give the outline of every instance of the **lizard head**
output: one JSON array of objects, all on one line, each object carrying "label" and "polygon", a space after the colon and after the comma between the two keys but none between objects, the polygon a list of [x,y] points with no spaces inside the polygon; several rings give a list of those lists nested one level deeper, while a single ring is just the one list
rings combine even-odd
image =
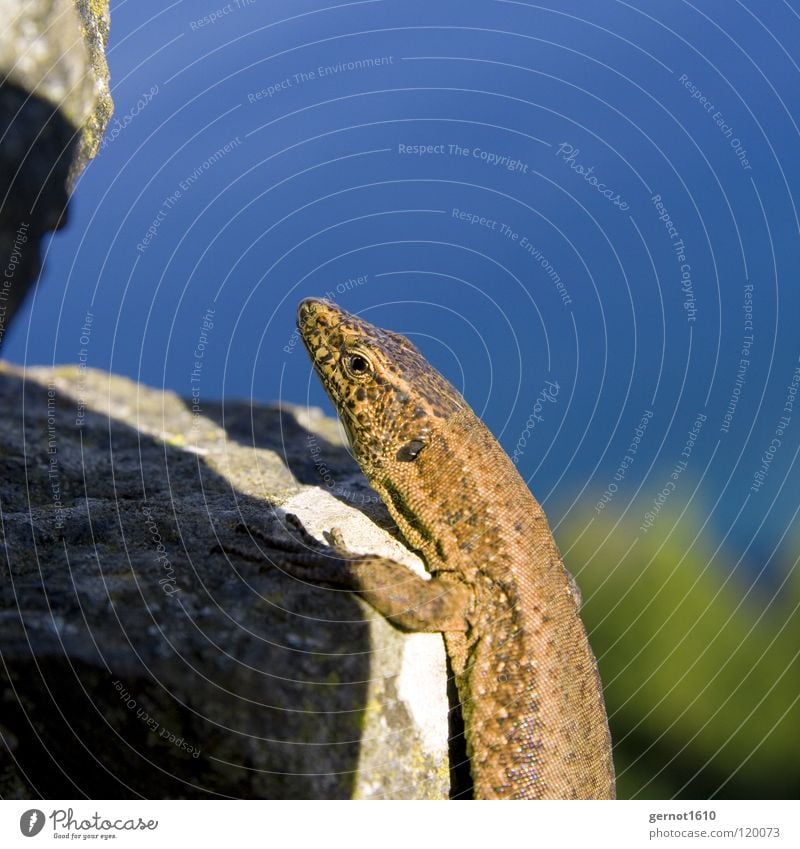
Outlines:
[{"label": "lizard head", "polygon": [[345,428],[355,457],[367,476],[396,462],[413,462],[436,430],[453,414],[466,407],[466,402],[450,383],[430,366],[418,349],[405,337],[392,331],[379,328],[325,300],[308,298],[298,306],[298,328],[313,365]]}]

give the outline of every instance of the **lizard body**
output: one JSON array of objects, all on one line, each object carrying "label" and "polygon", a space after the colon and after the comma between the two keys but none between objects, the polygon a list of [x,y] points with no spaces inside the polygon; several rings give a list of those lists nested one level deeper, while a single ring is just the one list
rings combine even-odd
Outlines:
[{"label": "lizard body", "polygon": [[334,551],[314,549],[310,539],[293,553],[286,570],[300,578],[350,588],[402,629],[443,632],[461,703],[475,798],[614,798],[611,745],[598,671],[579,614],[578,591],[565,569],[543,511],[505,452],[460,395],[404,336],[376,327],[326,301],[307,299],[298,308],[298,328],[315,368],[345,427],[355,456],[370,483],[384,501],[406,544],[420,553],[432,578],[426,581],[406,567],[380,557],[347,553],[339,534],[333,533]]}]

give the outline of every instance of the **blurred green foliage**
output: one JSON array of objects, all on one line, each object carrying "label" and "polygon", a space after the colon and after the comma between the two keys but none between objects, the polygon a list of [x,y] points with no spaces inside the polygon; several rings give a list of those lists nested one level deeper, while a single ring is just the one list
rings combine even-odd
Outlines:
[{"label": "blurred green foliage", "polygon": [[576,577],[583,594],[583,616],[600,667],[612,731],[620,798],[797,798],[800,787],[800,625],[797,614],[800,590],[796,557],[774,557],[759,579],[762,564],[747,562],[716,539],[687,512],[680,518],[662,512],[647,533],[641,530],[635,508],[622,518],[608,510],[598,515],[591,513],[558,528],[557,536],[568,566]]}]

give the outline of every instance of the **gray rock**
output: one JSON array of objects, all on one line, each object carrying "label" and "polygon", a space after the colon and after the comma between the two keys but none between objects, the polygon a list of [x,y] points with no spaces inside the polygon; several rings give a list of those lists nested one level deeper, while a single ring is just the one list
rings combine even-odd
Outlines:
[{"label": "gray rock", "polygon": [[77,178],[99,147],[102,134],[113,109],[104,50],[109,24],[107,0],[4,0],[0,0],[0,19],[4,23],[0,47],[0,231],[0,347],[15,312],[40,272],[39,243],[44,233],[63,226],[68,197]]},{"label": "gray rock", "polygon": [[240,404],[206,405],[194,413],[189,401],[100,372],[72,367],[22,370],[0,364],[0,522],[4,577],[0,584],[0,797],[51,797],[442,798],[449,792],[444,651],[439,635],[403,635],[349,593],[305,585],[262,560],[258,545],[285,538],[284,512],[296,513],[313,535],[338,525],[351,549],[388,554],[420,568],[415,558],[372,519],[388,524],[386,514],[338,439],[337,425],[317,411]]}]

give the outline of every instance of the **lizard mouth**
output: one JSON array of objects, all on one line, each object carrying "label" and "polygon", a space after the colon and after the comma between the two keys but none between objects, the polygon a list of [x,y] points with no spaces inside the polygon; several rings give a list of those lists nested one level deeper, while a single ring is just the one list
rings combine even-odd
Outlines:
[{"label": "lizard mouth", "polygon": [[297,326],[302,340],[309,354],[313,367],[332,402],[344,429],[351,451],[355,444],[355,430],[357,423],[355,412],[341,402],[341,391],[334,377],[339,348],[341,347],[341,324],[350,315],[328,300],[315,298],[306,298],[299,303],[297,310]]},{"label": "lizard mouth", "polygon": [[321,299],[307,298],[300,302],[297,309],[297,327],[301,338],[313,364],[324,384],[326,383],[326,376],[333,359],[333,355],[330,347],[332,343],[331,334],[338,322],[338,309],[329,302]]}]

